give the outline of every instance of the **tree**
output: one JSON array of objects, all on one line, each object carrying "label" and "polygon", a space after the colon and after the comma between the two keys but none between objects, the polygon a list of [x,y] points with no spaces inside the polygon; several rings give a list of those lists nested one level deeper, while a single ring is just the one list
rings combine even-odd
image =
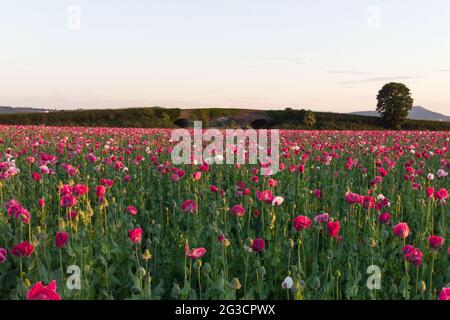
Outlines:
[{"label": "tree", "polygon": [[309,128],[314,126],[316,122],[315,116],[313,112],[309,110],[305,112],[303,119],[303,124],[307,126]]},{"label": "tree", "polygon": [[382,116],[383,120],[393,128],[398,129],[405,123],[407,116],[413,105],[413,99],[409,88],[405,84],[390,82],[392,83],[385,84],[382,89],[378,92],[377,99],[378,101],[376,111]]},{"label": "tree", "polygon": [[159,117],[160,118],[160,122],[162,127],[170,127],[172,126],[172,122],[170,118],[169,114],[165,113],[167,112],[162,112]]}]

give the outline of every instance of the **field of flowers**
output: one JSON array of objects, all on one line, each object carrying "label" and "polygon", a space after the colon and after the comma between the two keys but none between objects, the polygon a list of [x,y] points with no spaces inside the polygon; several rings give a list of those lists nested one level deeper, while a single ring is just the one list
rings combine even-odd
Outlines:
[{"label": "field of flowers", "polygon": [[171,164],[170,130],[152,129],[76,128],[27,126],[0,126],[0,299],[434,299],[450,299],[450,212],[448,204],[450,132],[281,131],[280,172],[272,176],[262,176],[257,165],[209,165],[205,163],[176,166]]}]

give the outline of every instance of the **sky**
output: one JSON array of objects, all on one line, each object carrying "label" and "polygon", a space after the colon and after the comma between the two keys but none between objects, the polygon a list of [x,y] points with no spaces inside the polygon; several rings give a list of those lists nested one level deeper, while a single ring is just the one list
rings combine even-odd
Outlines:
[{"label": "sky", "polygon": [[190,108],[197,107],[255,108],[262,109],[306,108],[318,111],[344,112],[375,109],[377,92],[387,82],[404,82],[411,90],[416,104],[450,116],[450,1],[446,0],[340,0],[219,0],[38,0],[0,0],[0,105],[41,107],[57,109],[143,107],[156,106]]}]

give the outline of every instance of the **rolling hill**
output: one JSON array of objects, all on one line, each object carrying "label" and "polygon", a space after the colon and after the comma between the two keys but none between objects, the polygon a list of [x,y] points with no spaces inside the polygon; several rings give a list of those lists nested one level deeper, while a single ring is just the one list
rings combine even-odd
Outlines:
[{"label": "rolling hill", "polygon": [[47,109],[40,108],[22,107],[2,106],[0,106],[0,114],[6,114],[25,113],[37,113],[48,112],[51,110]]},{"label": "rolling hill", "polygon": [[[421,106],[414,106],[410,112],[409,113],[408,118],[411,119],[420,120],[443,121],[450,121],[450,116],[445,115],[440,113],[434,112],[425,108]],[[366,116],[373,116],[377,117],[380,115],[375,111],[359,111],[357,112],[352,112],[351,114],[361,115]]]}]

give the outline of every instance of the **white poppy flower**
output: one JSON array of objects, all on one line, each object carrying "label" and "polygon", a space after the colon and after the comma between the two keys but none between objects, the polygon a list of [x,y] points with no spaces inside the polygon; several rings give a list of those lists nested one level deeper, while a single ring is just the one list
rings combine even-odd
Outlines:
[{"label": "white poppy flower", "polygon": [[282,284],[282,288],[285,289],[291,289],[293,285],[293,281],[292,277],[288,276],[287,276],[284,280]]}]

